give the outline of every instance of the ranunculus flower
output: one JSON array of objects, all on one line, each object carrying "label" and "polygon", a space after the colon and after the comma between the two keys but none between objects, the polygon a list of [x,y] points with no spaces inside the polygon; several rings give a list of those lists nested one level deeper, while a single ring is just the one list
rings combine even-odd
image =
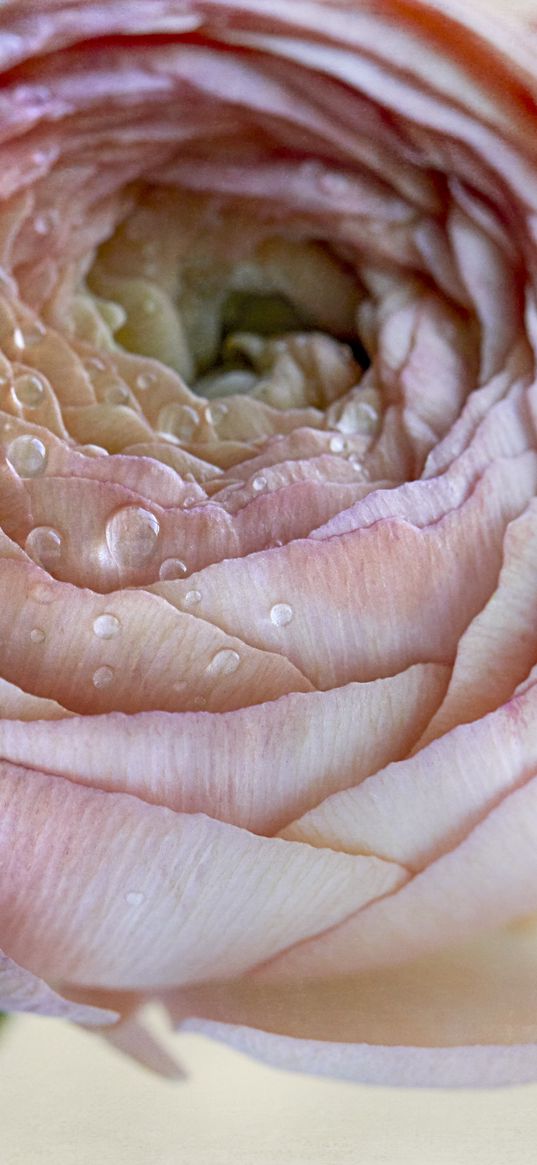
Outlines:
[{"label": "ranunculus flower", "polygon": [[536,941],[531,919],[537,908],[537,86],[535,32],[520,19],[454,0],[9,0],[1,8],[0,177],[0,710],[0,1007],[67,1016],[107,1032],[111,1041],[163,1071],[172,1070],[137,1016],[146,1000],[161,1000],[172,1018],[278,1065],[355,1080],[425,1084],[507,1083],[537,1078]]}]

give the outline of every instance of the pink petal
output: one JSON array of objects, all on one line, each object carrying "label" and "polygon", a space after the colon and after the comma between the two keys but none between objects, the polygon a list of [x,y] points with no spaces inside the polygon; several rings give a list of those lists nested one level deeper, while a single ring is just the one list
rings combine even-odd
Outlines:
[{"label": "pink petal", "polygon": [[131,793],[149,802],[186,813],[203,813],[259,833],[270,834],[335,791],[358,783],[382,765],[408,751],[440,699],[447,679],[444,668],[419,664],[403,674],[364,685],[354,685],[331,692],[286,696],[279,700],[228,714],[147,715],[83,717],[59,724],[0,722],[0,755],[6,760],[63,776],[98,789]]},{"label": "pink petal", "polygon": [[141,990],[239,974],[282,949],[342,920],[347,914],[400,885],[408,875],[400,866],[374,858],[353,857],[260,837],[200,815],[177,814],[123,794],[96,792],[67,781],[3,763],[0,786],[3,803],[0,839],[3,863],[0,903],[4,941],[14,956],[39,973],[78,985]]}]

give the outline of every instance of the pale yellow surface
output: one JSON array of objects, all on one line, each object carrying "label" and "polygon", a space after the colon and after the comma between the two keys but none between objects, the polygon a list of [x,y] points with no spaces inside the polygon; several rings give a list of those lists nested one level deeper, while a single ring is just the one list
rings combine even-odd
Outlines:
[{"label": "pale yellow surface", "polygon": [[[446,1165],[532,1165],[537,1159],[537,1086],[489,1092],[423,1092],[360,1087],[278,1073],[194,1035],[173,1037],[168,1043],[190,1074],[185,1084],[163,1082],[115,1053],[96,1037],[57,1021],[23,1016],[1,1032],[0,1045],[0,1165],[189,1165]],[[163,1030],[158,1016],[154,1029]]]}]

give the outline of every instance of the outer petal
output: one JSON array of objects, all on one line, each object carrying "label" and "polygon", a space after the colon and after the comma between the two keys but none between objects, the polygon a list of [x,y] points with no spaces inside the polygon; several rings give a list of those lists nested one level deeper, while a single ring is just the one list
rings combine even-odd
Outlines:
[{"label": "outer petal", "polygon": [[88,1004],[73,1002],[56,993],[41,979],[0,952],[0,1009],[6,1011],[17,1011],[61,1017],[84,1025],[101,1025],[114,1024],[119,1017],[117,1012]]},{"label": "outer petal", "polygon": [[0,903],[3,939],[14,956],[40,973],[82,986],[148,990],[212,977],[237,975],[286,946],[341,920],[355,909],[401,884],[408,875],[400,866],[374,858],[352,857],[273,839],[265,839],[200,815],[184,815],[150,805],[124,794],[104,793],[3,763],[0,778],[2,808],[0,848],[3,864]]}]

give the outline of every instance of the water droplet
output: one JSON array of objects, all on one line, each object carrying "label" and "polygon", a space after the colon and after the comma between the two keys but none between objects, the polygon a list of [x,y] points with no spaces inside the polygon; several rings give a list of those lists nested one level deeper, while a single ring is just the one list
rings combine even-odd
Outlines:
[{"label": "water droplet", "polygon": [[169,433],[187,442],[194,435],[199,426],[199,416],[196,410],[190,406],[174,403],[164,407],[159,413],[157,421],[157,429],[165,434]]},{"label": "water droplet", "polygon": [[46,335],[46,329],[39,321],[35,321],[23,328],[19,327],[15,328],[13,334],[13,342],[15,347],[20,351],[24,351],[25,348],[30,348],[41,342]]},{"label": "water droplet", "polygon": [[53,210],[39,212],[34,218],[33,223],[33,228],[36,234],[43,236],[49,234],[56,224],[56,217]]},{"label": "water droplet", "polygon": [[136,568],[148,560],[154,552],[160,529],[158,518],[150,511],[140,506],[124,506],[110,517],[106,525],[106,541],[110,552],[118,564],[127,568]]},{"label": "water droplet", "polygon": [[101,373],[106,370],[106,365],[103,360],[97,357],[89,357],[83,361],[83,367],[89,373],[90,377],[96,373]]},{"label": "water droplet", "polygon": [[210,410],[213,422],[217,422],[225,416],[229,411],[228,407],[224,402],[218,401],[211,406]]},{"label": "water droplet", "polygon": [[207,699],[204,695],[199,695],[194,697],[192,701],[192,707],[202,708],[206,707],[207,703]]},{"label": "water droplet", "polygon": [[56,591],[53,588],[42,583],[37,583],[30,589],[30,598],[41,604],[47,605],[52,603],[60,597]]},{"label": "water droplet", "polygon": [[45,394],[45,386],[40,377],[34,374],[25,374],[16,378],[13,385],[13,391],[17,401],[22,407],[34,408],[39,406],[43,401]]},{"label": "water droplet", "polygon": [[260,475],[253,478],[252,483],[252,488],[255,492],[259,492],[265,489],[267,485],[267,479],[263,476]]},{"label": "water droplet", "polygon": [[78,446],[78,451],[89,457],[100,457],[109,455],[106,449],[97,445],[90,444],[86,445]]},{"label": "water droplet", "polygon": [[46,635],[45,631],[40,628],[33,628],[30,633],[30,640],[35,643],[42,643],[46,639]]},{"label": "water droplet", "polygon": [[201,600],[202,596],[200,590],[190,590],[185,594],[183,602],[185,606],[192,606],[198,604]]},{"label": "water droplet", "polygon": [[169,558],[162,562],[159,571],[159,578],[164,581],[167,580],[172,580],[180,578],[186,574],[188,569],[184,562],[176,558]]},{"label": "water droplet", "polygon": [[106,404],[117,406],[129,404],[130,399],[130,395],[127,387],[119,383],[112,383],[104,390],[104,400]]},{"label": "water droplet", "polygon": [[47,458],[47,450],[43,442],[37,436],[23,435],[16,438],[10,445],[7,451],[7,456],[13,467],[20,477],[34,477],[40,475],[45,469]]},{"label": "water droplet", "polygon": [[109,686],[113,679],[113,669],[106,665],[97,669],[94,673],[92,679],[93,685],[98,689],[102,689]]},{"label": "water droplet", "polygon": [[348,462],[358,471],[362,471],[362,463],[357,453],[353,452],[348,457]]},{"label": "water droplet", "polygon": [[240,663],[240,655],[234,650],[228,649],[224,649],[219,651],[214,655],[207,668],[207,673],[213,676],[224,676],[233,674],[237,669]]},{"label": "water droplet", "polygon": [[148,389],[151,385],[156,382],[157,378],[156,374],[148,372],[146,373],[140,373],[136,378],[135,384],[138,389],[143,391]]},{"label": "water droplet", "polygon": [[334,435],[330,440],[329,444],[329,448],[332,453],[338,454],[344,451],[345,445],[344,438],[338,435]]},{"label": "water droplet", "polygon": [[125,895],[125,900],[129,905],[134,906],[138,906],[142,904],[145,900],[145,894],[140,891],[128,891]]},{"label": "water droplet", "polygon": [[278,627],[282,627],[286,626],[292,621],[294,614],[292,607],[285,603],[278,603],[271,608],[270,615],[271,622]]},{"label": "water droplet", "polygon": [[48,570],[53,570],[59,563],[62,553],[62,538],[60,533],[52,527],[41,526],[33,529],[28,535],[25,542],[25,551],[34,561]]},{"label": "water droplet", "polygon": [[105,613],[96,617],[93,623],[93,632],[98,638],[105,639],[112,639],[120,630],[121,625],[119,619],[114,615],[110,613]]}]

